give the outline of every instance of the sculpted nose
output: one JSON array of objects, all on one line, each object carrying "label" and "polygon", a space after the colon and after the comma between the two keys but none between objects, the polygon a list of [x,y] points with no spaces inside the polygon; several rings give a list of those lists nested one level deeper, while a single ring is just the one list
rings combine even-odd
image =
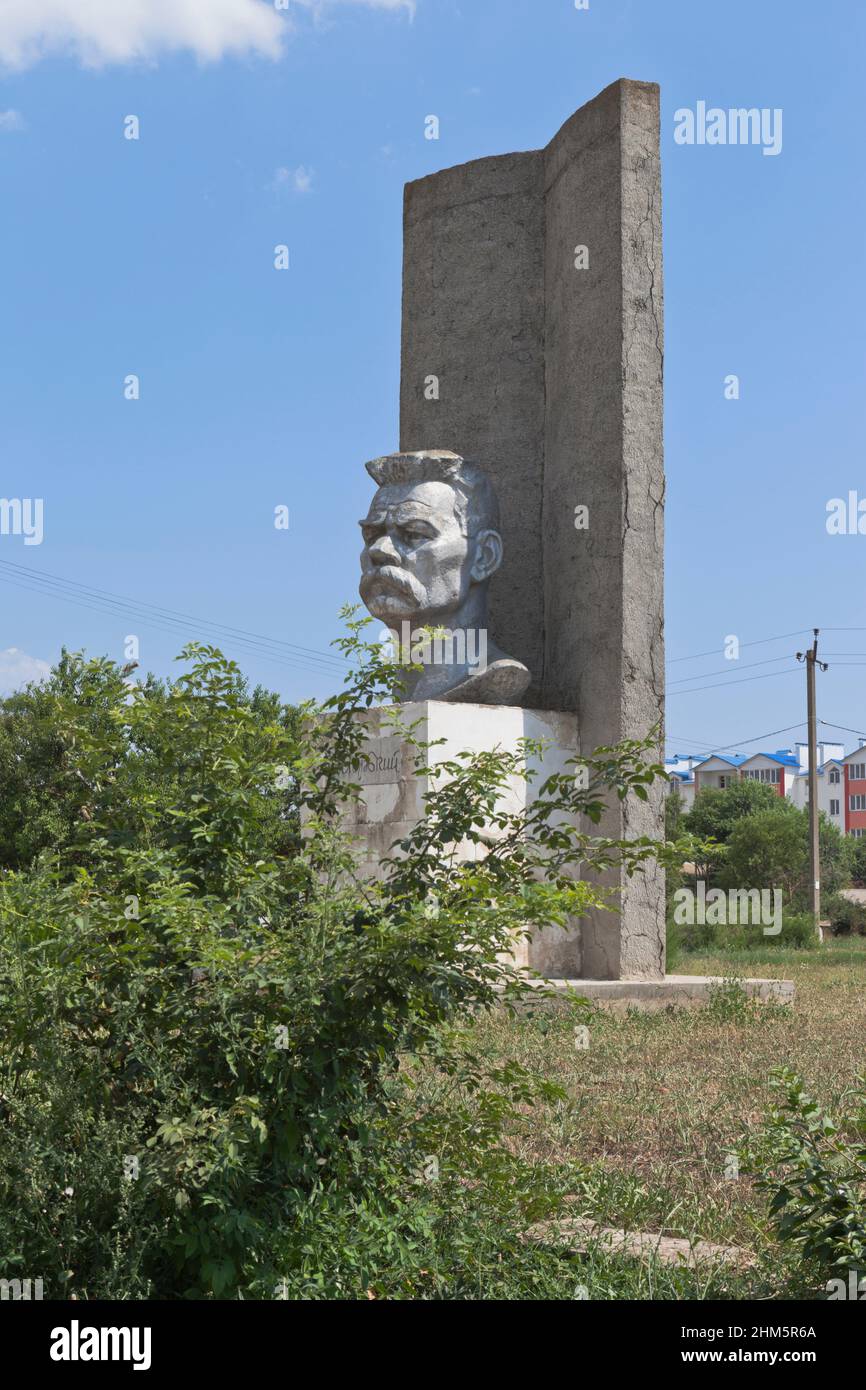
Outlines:
[{"label": "sculpted nose", "polygon": [[370,558],[375,565],[399,564],[399,555],[389,535],[386,533],[376,538],[369,548]]}]

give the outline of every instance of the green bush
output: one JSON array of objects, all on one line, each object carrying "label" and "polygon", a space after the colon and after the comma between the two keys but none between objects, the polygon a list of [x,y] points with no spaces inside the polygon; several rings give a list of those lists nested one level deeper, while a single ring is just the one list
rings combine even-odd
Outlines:
[{"label": "green bush", "polygon": [[850,867],[852,880],[855,886],[866,887],[866,839],[862,838],[850,839],[849,846]]},{"label": "green bush", "polygon": [[732,925],[708,923],[690,925],[676,922],[671,916],[667,922],[668,967],[684,954],[732,950],[772,950],[777,948],[810,949],[819,945],[812,918],[808,913],[798,913],[782,910],[782,931],[777,935],[765,935],[762,925]]},{"label": "green bush", "polygon": [[782,918],[782,932],[778,938],[768,938],[772,940],[778,940],[781,945],[792,948],[807,949],[817,947],[820,943],[812,915],[807,912],[796,912],[784,911]]},{"label": "green bush", "polygon": [[801,1078],[785,1067],[772,1074],[771,1082],[781,1099],[770,1112],[763,1129],[744,1149],[742,1156],[747,1170],[754,1173],[759,1186],[771,1194],[769,1211],[780,1240],[791,1245],[802,1261],[806,1274],[818,1282],[866,1270],[866,1090],[861,1079],[859,1090],[850,1097],[850,1111],[840,1119],[831,1119],[805,1092]]},{"label": "green bush", "polygon": [[824,899],[822,903],[823,911],[830,922],[832,931],[840,936],[853,934],[866,935],[866,904],[852,902],[837,894]]},{"label": "green bush", "polygon": [[[642,796],[661,771],[638,742],[596,752],[587,788],[570,771],[548,779],[529,812],[498,813],[501,792],[520,772],[520,756],[495,752],[443,762],[420,821],[378,883],[360,880],[337,820],[363,757],[359,712],[388,694],[395,674],[356,632],[344,645],[362,664],[344,692],[321,706],[286,712],[271,697],[252,702],[236,667],[211,648],[187,648],[188,672],[167,688],[150,680],[130,698],[117,668],[72,657],[39,694],[39,720],[22,699],[4,710],[6,735],[20,756],[36,759],[33,729],[52,751],[50,785],[57,787],[62,817],[22,824],[18,862],[0,875],[0,1264],[5,1277],[43,1277],[47,1296],[177,1298],[181,1297],[366,1296],[371,1284],[391,1296],[441,1296],[460,1279],[495,1280],[496,1249],[515,1259],[524,1226],[553,1208],[558,1189],[545,1172],[523,1169],[502,1139],[536,1097],[559,1094],[515,1064],[493,1067],[473,1052],[471,1019],[522,998],[527,988],[504,954],[521,933],[580,915],[601,902],[600,891],[574,879],[575,864],[637,872],[658,845],[593,839],[573,827],[600,820],[605,794]],[[415,1058],[444,1079],[443,1094],[420,1101],[413,1078]],[[483,842],[491,819],[499,832],[483,857],[456,862],[454,845]]]}]

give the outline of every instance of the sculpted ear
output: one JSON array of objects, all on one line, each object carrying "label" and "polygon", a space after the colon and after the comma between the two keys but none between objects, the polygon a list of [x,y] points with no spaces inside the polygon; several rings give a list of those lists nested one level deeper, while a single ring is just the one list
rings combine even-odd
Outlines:
[{"label": "sculpted ear", "polygon": [[471,578],[477,582],[482,582],[488,579],[501,565],[503,553],[503,544],[501,536],[496,530],[486,529],[479,532],[475,538],[475,556],[471,571]]}]

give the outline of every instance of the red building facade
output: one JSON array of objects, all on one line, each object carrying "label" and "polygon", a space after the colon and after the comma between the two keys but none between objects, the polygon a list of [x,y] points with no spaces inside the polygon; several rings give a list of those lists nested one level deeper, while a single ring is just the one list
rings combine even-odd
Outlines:
[{"label": "red building facade", "polygon": [[861,837],[866,835],[866,748],[861,748],[844,759],[845,786],[845,833]]}]

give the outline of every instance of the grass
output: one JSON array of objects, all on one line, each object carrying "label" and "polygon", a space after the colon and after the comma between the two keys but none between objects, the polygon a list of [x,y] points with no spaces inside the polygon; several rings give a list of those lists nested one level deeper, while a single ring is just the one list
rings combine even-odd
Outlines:
[{"label": "grass", "polygon": [[[608,1257],[581,1262],[584,1283],[595,1274],[589,1297],[787,1297],[800,1293],[788,1257],[774,1244],[767,1222],[766,1199],[748,1176],[732,1176],[730,1154],[760,1125],[770,1103],[768,1074],[784,1064],[799,1071],[810,1093],[831,1112],[838,1110],[863,1067],[866,1017],[866,938],[836,938],[808,951],[768,947],[681,957],[677,969],[731,980],[748,975],[794,979],[797,994],[793,1007],[753,1004],[731,982],[719,989],[705,1010],[617,1015],[553,1006],[516,1019],[501,1012],[482,1023],[480,1040],[490,1056],[512,1057],[555,1080],[567,1091],[567,1100],[541,1108],[512,1142],[526,1160],[578,1167],[573,1210],[609,1226],[703,1239],[745,1247],[755,1260],[750,1272],[707,1279],[681,1271],[675,1281],[666,1273]],[[576,1025],[589,1024],[589,1048],[576,1047]],[[624,1278],[632,1292],[603,1293],[603,1287],[618,1288]]]}]

